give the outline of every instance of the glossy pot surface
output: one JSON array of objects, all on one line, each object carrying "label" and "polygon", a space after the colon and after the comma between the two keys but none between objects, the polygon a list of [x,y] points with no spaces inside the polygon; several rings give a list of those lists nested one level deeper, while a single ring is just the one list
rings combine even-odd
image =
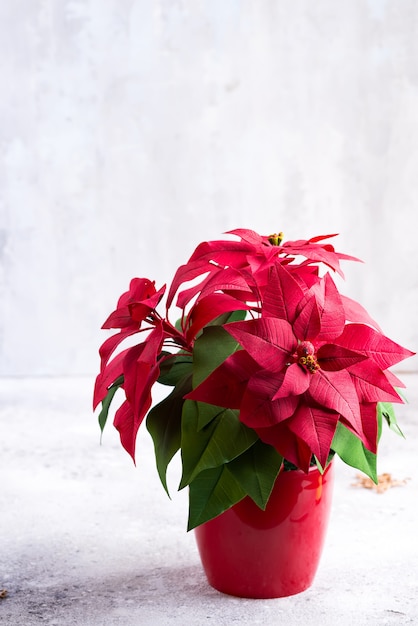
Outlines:
[{"label": "glossy pot surface", "polygon": [[322,476],[315,466],[306,474],[298,470],[282,472],[278,476],[265,511],[263,511],[248,497],[214,519],[196,528],[195,535],[203,567],[210,585],[222,592],[232,595],[251,598],[270,598],[287,596],[302,592],[312,584],[320,560],[330,513],[334,472],[332,462]]}]

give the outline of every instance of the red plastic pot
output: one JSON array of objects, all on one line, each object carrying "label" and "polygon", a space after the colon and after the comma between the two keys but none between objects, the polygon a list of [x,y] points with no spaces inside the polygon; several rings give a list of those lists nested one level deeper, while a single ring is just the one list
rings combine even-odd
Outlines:
[{"label": "red plastic pot", "polygon": [[209,584],[217,590],[230,595],[251,598],[274,598],[293,595],[306,590],[312,583],[316,573],[322,551],[331,507],[333,480],[333,463],[322,476],[315,466],[306,474],[298,470],[282,472],[278,476],[265,511],[263,511],[248,497],[217,517],[195,529],[195,536],[203,567]]}]

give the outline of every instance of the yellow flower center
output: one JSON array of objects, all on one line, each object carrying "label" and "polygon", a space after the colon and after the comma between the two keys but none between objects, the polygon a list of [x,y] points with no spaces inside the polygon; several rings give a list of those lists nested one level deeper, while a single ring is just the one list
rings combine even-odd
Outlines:
[{"label": "yellow flower center", "polygon": [[303,341],[299,343],[296,351],[297,357],[297,362],[304,367],[311,373],[314,374],[320,367],[320,366],[315,355],[315,349],[312,343],[308,341]]},{"label": "yellow flower center", "polygon": [[269,242],[273,245],[278,246],[280,245],[284,237],[283,232],[279,232],[278,234],[273,234],[268,237]]},{"label": "yellow flower center", "polygon": [[314,374],[320,367],[315,356],[316,355],[307,355],[306,357],[304,356],[299,357],[298,362],[300,364],[306,368],[310,373]]}]

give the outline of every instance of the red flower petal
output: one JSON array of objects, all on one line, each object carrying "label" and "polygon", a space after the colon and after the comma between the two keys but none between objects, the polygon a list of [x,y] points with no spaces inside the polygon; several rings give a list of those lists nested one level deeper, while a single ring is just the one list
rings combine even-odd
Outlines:
[{"label": "red flower petal", "polygon": [[232,354],[201,383],[191,392],[185,396],[187,399],[204,402],[218,406],[234,409],[239,409],[249,378],[259,370],[259,366],[255,362],[245,351],[241,350]]},{"label": "red flower petal", "polygon": [[370,316],[364,307],[357,302],[341,294],[340,293],[341,298],[344,308],[346,321],[354,323],[360,323],[369,325],[381,332],[380,328],[376,321]]},{"label": "red flower petal", "polygon": [[297,308],[304,294],[303,291],[291,274],[281,263],[277,262],[270,268],[268,276],[268,283],[263,295],[263,307],[262,311],[263,317],[274,317],[286,320],[292,324],[295,320]]},{"label": "red flower petal", "polygon": [[127,350],[123,363],[124,383],[125,394],[130,407],[122,405],[120,412],[115,418],[115,425],[120,434],[121,442],[135,462],[135,447],[137,432],[152,403],[151,390],[159,375],[159,369],[157,358],[161,350],[163,338],[162,324],[154,329],[143,343]]},{"label": "red flower petal", "polygon": [[287,460],[292,463],[303,471],[308,472],[312,455],[310,448],[306,443],[291,430],[289,426],[291,423],[292,418],[289,419],[269,428],[256,428],[256,431],[262,441],[271,445]]},{"label": "red flower petal", "polygon": [[131,404],[126,399],[123,404],[116,411],[113,424],[119,433],[121,444],[130,455],[135,463],[135,447],[136,433],[134,416]]},{"label": "red flower petal", "polygon": [[116,355],[98,375],[96,378],[95,383],[93,401],[93,408],[96,409],[98,405],[105,397],[107,395],[108,389],[123,373],[123,362],[126,355],[131,348],[129,348]]},{"label": "red flower petal", "polygon": [[223,326],[241,345],[260,366],[273,372],[280,371],[293,353],[295,351],[297,343],[290,325],[287,321],[274,318],[261,318],[263,319],[250,320],[242,322],[236,322]]},{"label": "red flower petal", "polygon": [[379,332],[368,326],[361,324],[347,324],[341,336],[336,339],[334,343],[365,354],[372,358],[379,368],[385,369],[409,357],[414,355],[414,353],[391,340]]},{"label": "red flower petal", "polygon": [[321,369],[311,376],[311,383],[309,389],[309,393],[316,402],[318,404],[326,409],[329,409],[338,413],[345,417],[348,422],[352,423],[354,428],[360,421],[360,413],[359,402],[354,384],[348,372],[344,370],[333,372],[325,372]]},{"label": "red flower petal", "polygon": [[368,358],[366,355],[346,348],[342,346],[331,344],[325,344],[318,349],[317,354],[317,359],[322,370],[329,371],[335,371],[349,368],[359,362],[363,361]]},{"label": "red flower petal", "polygon": [[318,459],[323,468],[326,465],[339,417],[338,413],[334,411],[328,411],[320,407],[310,406],[304,402],[301,402],[293,416],[289,422],[289,428],[301,439],[305,442],[311,451]]},{"label": "red flower petal", "polygon": [[251,377],[249,381],[241,402],[239,419],[248,426],[253,428],[264,427],[276,424],[292,415],[300,399],[296,396],[288,396],[274,401],[272,398],[277,388],[277,378],[264,371],[259,371]]},{"label": "red flower petal", "polygon": [[316,337],[316,341],[331,341],[340,335],[344,329],[345,321],[345,313],[341,298],[337,288],[331,276],[328,272],[323,278],[312,290],[315,293],[320,314],[320,331]]},{"label": "red flower petal", "polygon": [[191,310],[188,321],[189,326],[186,333],[186,339],[189,344],[203,327],[217,317],[224,313],[231,312],[239,309],[244,310],[248,309],[247,305],[243,303],[239,303],[234,297],[220,293],[216,293],[205,297],[198,301]]},{"label": "red flower petal", "polygon": [[101,358],[101,372],[105,368],[111,356],[120,343],[133,334],[138,332],[138,328],[121,331],[111,336],[103,343],[99,350],[99,354]]},{"label": "red flower petal", "polygon": [[301,308],[293,326],[293,330],[297,338],[302,341],[307,340],[311,341],[317,337],[321,329],[320,313],[315,296],[308,296],[301,303],[302,308]]},{"label": "red flower petal", "polygon": [[361,422],[354,428],[351,422],[347,422],[343,417],[341,420],[349,430],[361,440],[365,447],[375,454],[377,453],[377,436],[378,432],[377,411],[377,403],[360,403]]},{"label": "red flower petal", "polygon": [[360,402],[398,402],[402,403],[403,401],[397,392],[393,388],[386,375],[370,358],[349,368],[349,373],[355,385],[358,397]]},{"label": "red flower petal", "polygon": [[119,299],[117,309],[113,311],[104,323],[102,328],[134,328],[139,329],[141,323],[157,305],[161,299],[165,290],[165,285],[157,292],[155,288],[155,282],[145,278],[133,278],[130,283],[129,291],[125,292]]},{"label": "red flower petal", "polygon": [[303,394],[309,387],[311,380],[311,374],[307,372],[304,368],[295,363],[294,363],[285,369],[283,380],[273,397],[274,400],[291,395],[297,396]]}]

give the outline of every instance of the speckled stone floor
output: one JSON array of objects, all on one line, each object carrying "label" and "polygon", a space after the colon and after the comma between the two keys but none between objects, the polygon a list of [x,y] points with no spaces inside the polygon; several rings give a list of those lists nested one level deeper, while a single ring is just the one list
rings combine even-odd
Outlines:
[{"label": "speckled stone floor", "polygon": [[405,441],[386,429],[382,440],[379,473],[388,472],[394,479],[407,482],[381,494],[353,486],[357,472],[338,461],[332,514],[324,552],[313,587],[298,596],[274,600],[250,600],[224,596],[209,587],[203,573],[192,533],[186,533],[187,504],[185,492],[177,493],[178,468],[174,467],[169,478],[174,498],[170,501],[160,486],[154,465],[152,444],[145,430],[139,437],[137,469],[123,450],[111,425],[105,432],[101,446],[96,417],[91,414],[92,379],[0,379],[0,467],[1,475],[0,504],[0,589],[8,590],[6,597],[0,600],[0,623],[12,626],[52,625],[75,626],[132,626],[264,624],[360,626],[418,624],[418,471],[416,462],[418,446],[418,375],[403,375],[410,404],[398,408],[397,415],[406,437]]}]

